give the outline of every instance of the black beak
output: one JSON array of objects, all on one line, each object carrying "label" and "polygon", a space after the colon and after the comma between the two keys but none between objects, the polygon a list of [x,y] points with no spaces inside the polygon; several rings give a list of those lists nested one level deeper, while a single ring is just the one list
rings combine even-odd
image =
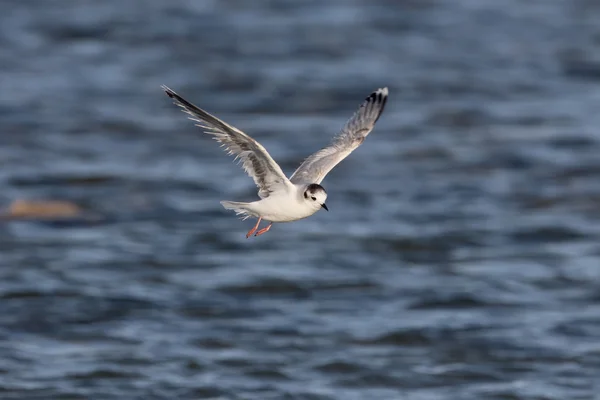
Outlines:
[{"label": "black beak", "polygon": [[324,202],[321,206],[323,208],[327,211],[329,211],[328,208]]}]

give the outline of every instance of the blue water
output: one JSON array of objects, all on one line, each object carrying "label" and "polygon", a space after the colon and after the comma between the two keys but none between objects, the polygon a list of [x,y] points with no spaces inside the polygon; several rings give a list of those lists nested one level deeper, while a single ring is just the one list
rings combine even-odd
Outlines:
[{"label": "blue water", "polygon": [[[264,1],[81,1],[5,0],[0,5],[0,206],[18,199],[71,201],[84,209],[82,219],[13,221],[0,224],[0,399],[308,399],[312,400],[397,399],[600,399],[600,265],[600,4],[590,0]],[[246,240],[252,221],[241,221],[220,206],[219,200],[254,201],[257,189],[239,167],[179,111],[159,89],[164,83],[195,103],[259,139],[289,175],[305,157],[326,144],[372,89],[388,85],[391,94],[386,110],[365,143],[325,178],[329,210],[292,224],[275,224],[268,234]]]}]

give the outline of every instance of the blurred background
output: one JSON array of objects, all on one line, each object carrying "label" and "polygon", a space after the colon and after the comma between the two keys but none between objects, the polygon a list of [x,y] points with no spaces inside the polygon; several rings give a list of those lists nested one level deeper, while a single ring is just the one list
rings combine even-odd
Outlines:
[{"label": "blurred background", "polygon": [[[0,6],[0,206],[0,399],[419,399],[600,399],[600,244],[600,2],[590,0],[383,0],[283,1],[201,0],[91,1],[3,0]],[[256,200],[254,183],[164,95],[159,85],[166,84],[191,101],[257,138],[289,175],[307,155],[326,145],[371,91],[388,85],[391,94],[386,110],[366,142],[324,179],[330,210],[292,224],[275,224],[268,234],[246,240],[245,234],[255,222],[241,221],[220,206],[219,200]]]}]

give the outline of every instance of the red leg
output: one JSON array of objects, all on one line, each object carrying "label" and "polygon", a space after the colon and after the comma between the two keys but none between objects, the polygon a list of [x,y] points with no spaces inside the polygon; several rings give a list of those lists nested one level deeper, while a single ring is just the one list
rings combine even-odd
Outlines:
[{"label": "red leg", "polygon": [[248,238],[257,230],[262,219],[260,216],[255,226],[246,234],[246,238]]},{"label": "red leg", "polygon": [[255,236],[258,236],[263,234],[269,231],[272,225],[272,221],[267,227],[263,228],[257,232],[256,231]]}]

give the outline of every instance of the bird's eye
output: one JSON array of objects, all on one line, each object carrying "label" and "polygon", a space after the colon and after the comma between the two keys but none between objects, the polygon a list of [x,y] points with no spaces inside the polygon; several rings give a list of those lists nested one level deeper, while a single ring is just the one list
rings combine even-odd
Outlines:
[{"label": "bird's eye", "polygon": [[316,197],[315,198],[314,196],[310,198],[314,201],[316,201]]}]

